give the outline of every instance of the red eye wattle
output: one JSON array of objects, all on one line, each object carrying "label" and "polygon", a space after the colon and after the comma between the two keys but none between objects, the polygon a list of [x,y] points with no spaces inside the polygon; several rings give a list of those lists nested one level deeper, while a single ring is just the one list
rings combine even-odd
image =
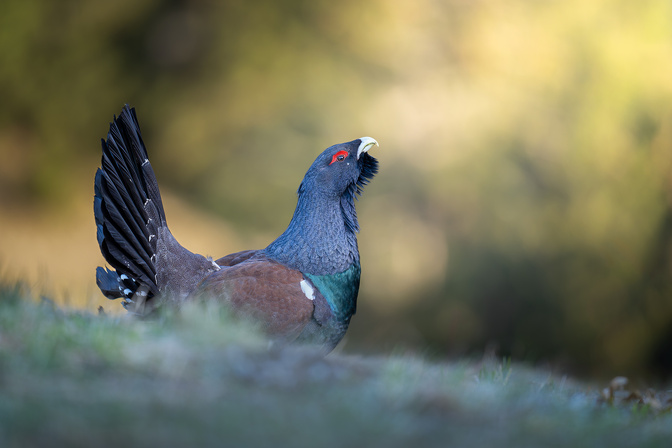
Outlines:
[{"label": "red eye wattle", "polygon": [[330,165],[337,161],[342,161],[348,156],[348,152],[344,150],[342,150],[333,155],[332,160],[329,165]]}]

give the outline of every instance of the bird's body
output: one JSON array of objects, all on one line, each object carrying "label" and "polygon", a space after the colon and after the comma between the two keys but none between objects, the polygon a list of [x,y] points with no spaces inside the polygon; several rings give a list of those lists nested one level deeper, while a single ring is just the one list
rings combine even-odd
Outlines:
[{"label": "bird's body", "polygon": [[103,147],[102,165],[96,174],[94,208],[101,252],[115,271],[97,268],[97,282],[102,292],[110,299],[123,298],[124,307],[138,314],[146,314],[160,303],[177,305],[202,298],[218,300],[236,312],[249,316],[260,322],[270,335],[290,341],[294,340],[314,343],[329,351],[341,340],[355,311],[360,279],[360,262],[356,236],[359,228],[354,203],[355,198],[377,171],[377,161],[366,152],[376,141],[367,137],[327,148],[312,164],[299,188],[296,210],[286,231],[264,249],[239,252],[215,260],[190,252],[178,243],[168,229],[156,179],[148,159],[134,110],[126,106],[113,122]]}]

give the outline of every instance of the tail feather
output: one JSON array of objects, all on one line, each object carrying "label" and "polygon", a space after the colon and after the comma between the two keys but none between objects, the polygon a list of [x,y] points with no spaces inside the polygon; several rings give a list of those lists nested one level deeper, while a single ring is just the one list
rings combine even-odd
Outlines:
[{"label": "tail feather", "polygon": [[[158,186],[158,182],[149,162],[147,152],[143,142],[135,110],[126,106],[119,118],[110,128],[108,135],[108,142],[114,146],[114,154],[125,160],[121,165],[133,178],[122,178],[131,190],[136,190],[140,194],[133,199],[141,197],[150,203],[143,204],[146,211],[152,217],[160,220],[159,225],[165,225],[165,214]],[[138,187],[142,187],[142,191],[137,190]],[[119,147],[128,149],[123,150]]]},{"label": "tail feather", "polygon": [[[102,293],[109,299],[116,299],[123,297],[122,305],[130,311],[141,311],[137,305],[143,306],[148,292],[138,282],[124,274],[119,275],[116,271],[113,271],[106,268],[98,267],[96,271],[96,282]],[[128,308],[131,304],[131,309]]]},{"label": "tail feather", "polygon": [[[137,223],[138,217],[137,210],[130,209],[128,204],[117,204],[115,199],[124,194],[115,189],[113,184],[108,183],[109,187],[102,186],[106,196],[110,199],[105,202],[103,213],[106,223],[103,227],[103,231],[104,237],[106,231],[111,234],[114,233],[109,241],[115,241],[130,254],[136,254],[143,259],[146,264],[151,264],[150,257],[154,250],[148,241],[154,226],[148,221],[149,226],[141,221],[141,223]],[[143,271],[149,276],[153,276],[157,273],[153,269]]]},{"label": "tail feather", "polygon": [[[125,297],[129,299],[139,285],[145,285],[153,296],[159,293],[155,264],[157,237],[160,226],[165,226],[165,215],[155,175],[148,160],[147,152],[144,146],[134,109],[125,106],[119,117],[112,122],[106,140],[102,141],[102,157],[101,166],[96,173],[94,187],[94,212],[97,228],[97,238],[103,257],[117,272],[98,270],[97,281],[104,294],[111,298]],[[128,278],[127,285],[122,283]]]},{"label": "tail feather", "polygon": [[98,267],[96,271],[96,283],[106,297],[113,299],[119,298],[122,293],[120,289],[120,276],[114,271],[102,267]]},{"label": "tail feather", "polygon": [[96,173],[95,177],[94,186],[94,215],[97,228],[97,239],[98,243],[101,248],[104,239],[103,226],[104,221],[102,207],[102,192],[101,188],[102,178],[102,170],[99,168]]},{"label": "tail feather", "polygon": [[131,211],[129,218],[133,220],[127,223],[139,227],[144,226],[148,218],[144,208],[138,209],[137,204],[141,204],[145,202],[140,198],[140,194],[134,186],[130,186],[122,181],[131,177],[125,171],[123,165],[119,165],[119,162],[113,163],[103,149],[104,153],[103,155],[102,168],[106,182],[103,184],[102,188],[111,201],[117,203],[118,208]]}]

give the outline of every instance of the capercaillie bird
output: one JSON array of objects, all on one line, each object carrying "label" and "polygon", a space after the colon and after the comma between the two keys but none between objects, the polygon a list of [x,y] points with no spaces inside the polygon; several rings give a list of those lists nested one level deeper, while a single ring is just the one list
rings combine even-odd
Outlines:
[{"label": "capercaillie bird", "polygon": [[156,178],[148,158],[135,111],[127,105],[110,125],[107,139],[102,139],[102,163],[95,176],[94,207],[98,243],[105,259],[114,270],[97,267],[97,284],[105,296],[111,299],[120,299],[127,310],[140,315],[146,315],[159,306],[180,306],[186,302],[207,297],[259,322],[268,335],[288,341],[300,341],[317,345],[327,352],[331,351],[343,337],[356,310],[361,268],[356,235],[359,229],[354,200],[378,171],[378,161],[367,152],[377,141],[366,137],[328,147],[312,163],[299,187],[297,205],[287,229],[264,249],[237,252],[215,260],[189,251],[178,243],[169,230]]}]

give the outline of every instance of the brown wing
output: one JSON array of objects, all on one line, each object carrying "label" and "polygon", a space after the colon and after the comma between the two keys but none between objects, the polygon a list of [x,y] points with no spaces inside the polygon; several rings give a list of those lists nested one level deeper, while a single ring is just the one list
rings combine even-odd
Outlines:
[{"label": "brown wing", "polygon": [[295,339],[312,319],[314,310],[314,303],[304,293],[300,285],[304,279],[301,272],[288,268],[276,262],[262,259],[252,260],[222,268],[205,279],[198,289],[198,293],[230,305],[234,311],[249,315],[261,322],[270,334]]}]

